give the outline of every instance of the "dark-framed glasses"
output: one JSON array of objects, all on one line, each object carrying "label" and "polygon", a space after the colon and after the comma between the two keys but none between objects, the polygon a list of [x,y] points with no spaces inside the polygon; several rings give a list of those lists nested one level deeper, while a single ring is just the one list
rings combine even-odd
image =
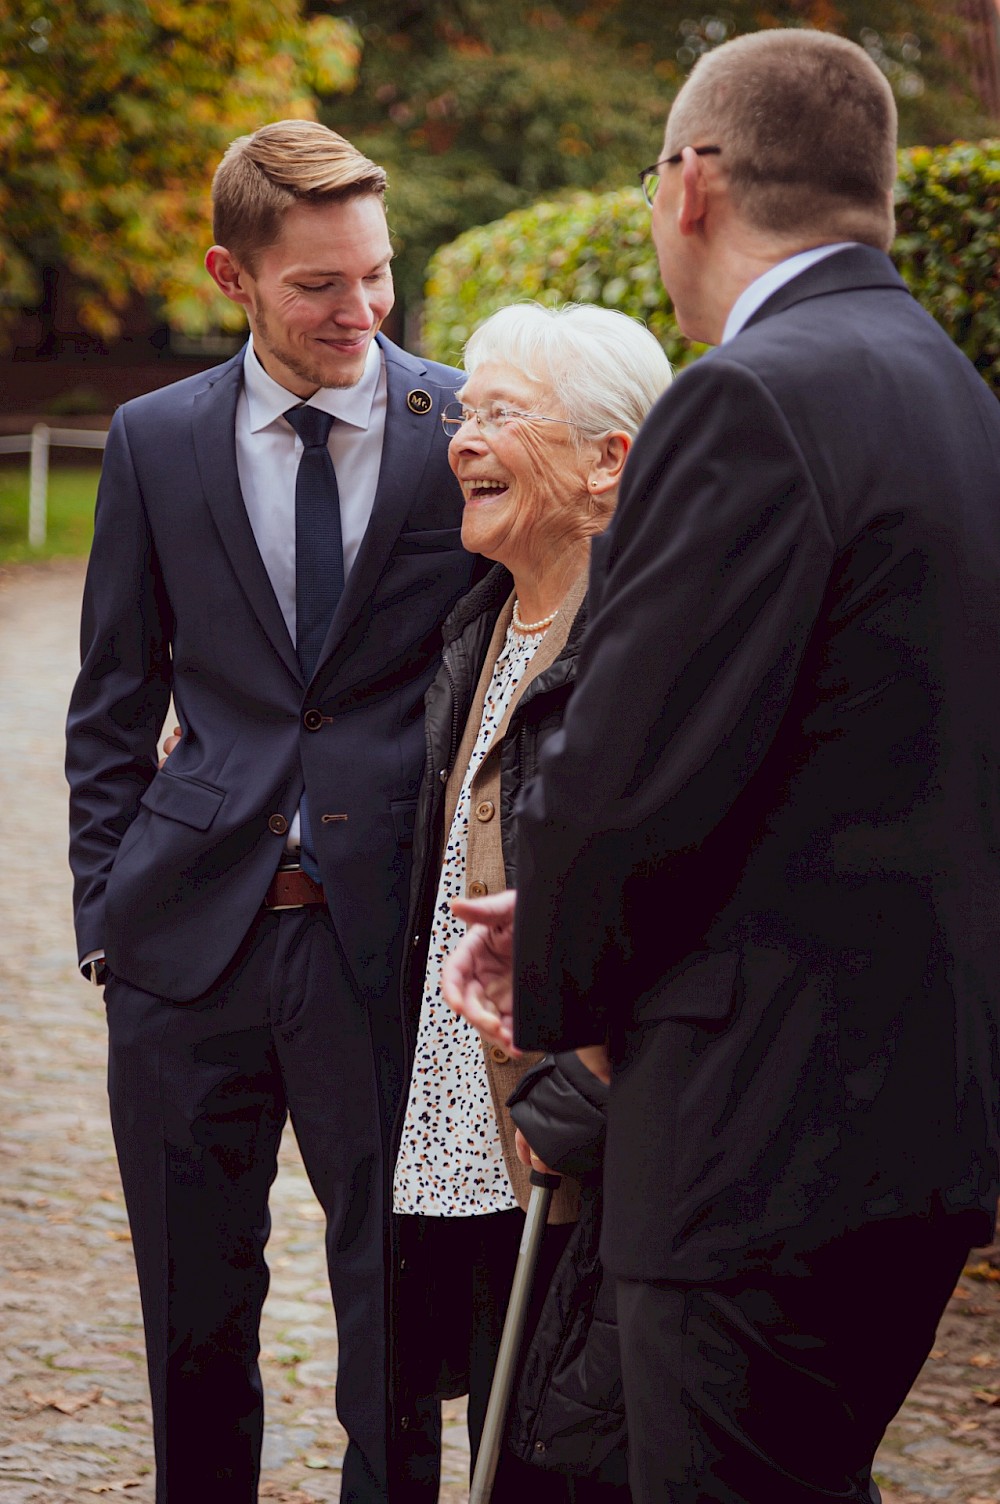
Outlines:
[{"label": "dark-framed glasses", "polygon": [[[660,170],[663,166],[678,165],[682,159],[682,152],[678,152],[641,170],[639,174],[639,180],[646,204],[651,208],[658,188],[661,174]],[[720,155],[722,148],[713,144],[692,148],[697,156]]]},{"label": "dark-framed glasses", "polygon": [[454,402],[447,405],[442,412],[441,419],[445,432],[452,436],[465,424],[475,420],[480,428],[488,434],[497,432],[508,423],[516,420],[558,423],[573,427],[581,426],[572,421],[544,414],[522,411],[496,401],[484,407],[468,407],[461,403]]}]

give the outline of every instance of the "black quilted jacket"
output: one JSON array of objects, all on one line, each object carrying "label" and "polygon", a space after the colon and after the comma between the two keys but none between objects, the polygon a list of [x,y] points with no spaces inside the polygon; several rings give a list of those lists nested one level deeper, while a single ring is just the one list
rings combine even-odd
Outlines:
[{"label": "black quilted jacket", "polygon": [[[509,1443],[521,1457],[544,1468],[621,1484],[623,1501],[627,1499],[624,1414],[611,1284],[606,1290],[597,1251],[601,1216],[600,1167],[603,1148],[607,1088],[571,1054],[545,1058],[524,1077],[511,1099],[512,1114],[534,1149],[553,1167],[582,1178],[581,1215],[556,1274],[526,1358],[512,1412]],[[415,1038],[443,837],[444,790],[460,741],[498,615],[514,586],[510,572],[498,564],[460,601],[444,624],[442,665],[425,698],[426,762],[415,819],[410,904],[403,981],[403,1006],[410,1051]],[[520,791],[535,773],[542,745],[560,725],[575,679],[579,646],[586,620],[586,604],[579,609],[561,655],[528,686],[515,708],[501,754],[501,836],[507,884],[516,887],[515,807]]]},{"label": "black quilted jacket", "polygon": [[523,1460],[563,1473],[620,1485],[623,1500],[628,1499],[626,1429],[614,1304],[614,1280],[605,1276],[598,1254],[602,1214],[601,1177],[608,1088],[571,1053],[548,1055],[524,1076],[508,1102],[513,1119],[535,1151],[551,1167],[581,1180],[581,1213],[554,1277],[524,1361],[512,1407],[508,1444]]}]

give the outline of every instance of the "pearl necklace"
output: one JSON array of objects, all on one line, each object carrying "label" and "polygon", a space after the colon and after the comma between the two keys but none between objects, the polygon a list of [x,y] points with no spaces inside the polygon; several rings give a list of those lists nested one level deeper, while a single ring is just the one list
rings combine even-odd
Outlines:
[{"label": "pearl necklace", "polygon": [[558,613],[558,609],[547,616],[533,623],[523,623],[519,613],[519,603],[515,597],[511,624],[514,631],[524,635],[535,635],[547,629],[552,623]]}]

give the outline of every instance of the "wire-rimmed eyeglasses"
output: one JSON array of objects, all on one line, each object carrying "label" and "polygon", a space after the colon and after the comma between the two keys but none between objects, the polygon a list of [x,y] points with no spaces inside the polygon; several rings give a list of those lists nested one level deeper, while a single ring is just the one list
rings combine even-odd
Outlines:
[{"label": "wire-rimmed eyeglasses", "polygon": [[[639,174],[639,180],[646,204],[651,208],[658,188],[660,177],[659,169],[664,165],[678,165],[682,159],[682,152],[678,152],[641,170]],[[693,148],[696,155],[703,156],[721,154],[722,148],[714,145],[708,145]]]},{"label": "wire-rimmed eyeglasses", "polygon": [[441,422],[447,434],[453,435],[464,425],[474,419],[485,433],[496,433],[508,423],[515,420],[539,421],[564,424],[575,428],[580,426],[572,421],[549,415],[518,410],[498,402],[491,403],[488,407],[468,407],[461,403],[455,402],[447,405],[441,415]]}]

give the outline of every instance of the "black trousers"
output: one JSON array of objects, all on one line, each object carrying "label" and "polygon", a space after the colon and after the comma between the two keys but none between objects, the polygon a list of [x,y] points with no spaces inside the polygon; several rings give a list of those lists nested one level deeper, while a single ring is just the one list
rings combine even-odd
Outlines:
[{"label": "black trousers", "polygon": [[776,1277],[753,1273],[744,1279],[703,1286],[618,1280],[618,1312],[629,1436],[631,1493],[638,1504],[877,1504],[880,1494],[870,1475],[873,1459],[886,1427],[903,1402],[933,1344],[936,1327],[970,1249],[982,1236],[982,1213],[940,1214],[871,1223],[804,1257],[802,1274]]},{"label": "black trousers", "polygon": [[[403,1377],[399,1419],[398,1499],[406,1504],[435,1504],[439,1489],[441,1433],[440,1395],[468,1394],[468,1430],[471,1456],[470,1477],[475,1468],[524,1220],[521,1210],[460,1217],[400,1216],[396,1220],[402,1269],[397,1298],[398,1366]],[[537,1499],[549,1504],[622,1504],[627,1491],[585,1479],[571,1479],[526,1463],[505,1447],[500,1451],[491,1504],[528,1504]],[[525,1325],[525,1346],[531,1338],[549,1285],[573,1228],[571,1223],[546,1228]]]},{"label": "black trousers", "polygon": [[113,1126],[132,1233],[143,1307],[157,1465],[157,1504],[253,1504],[257,1497],[263,1418],[257,1327],[269,1280],[264,1254],[270,1227],[268,1201],[282,1128],[289,1113],[312,1184],[327,1219],[326,1246],[339,1343],[337,1409],[349,1437],[340,1498],[347,1504],[383,1504],[387,1497],[386,1258],[383,1126],[394,1112],[392,1010],[379,1020],[358,999],[327,911],[312,908],[260,914],[233,964],[208,995],[179,1006],[113,979],[105,989],[110,1039],[109,1089]]}]

